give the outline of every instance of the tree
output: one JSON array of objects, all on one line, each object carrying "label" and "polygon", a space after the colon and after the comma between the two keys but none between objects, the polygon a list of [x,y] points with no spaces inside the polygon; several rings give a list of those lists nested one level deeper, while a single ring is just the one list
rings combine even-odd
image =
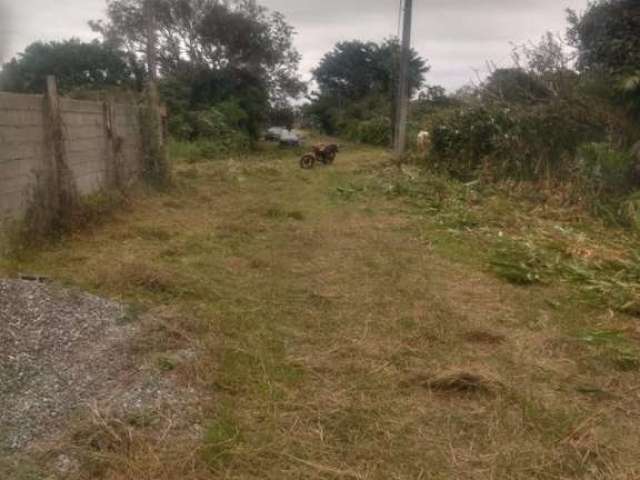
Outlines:
[{"label": "tree", "polygon": [[79,88],[97,90],[110,87],[131,85],[133,81],[133,73],[127,64],[124,53],[106,44],[96,41],[89,43],[84,43],[76,39],[59,42],[37,42],[30,45],[20,55],[4,65],[0,77],[0,86],[4,90],[22,93],[41,93],[45,87],[47,75],[56,75],[60,92],[66,92]]},{"label": "tree", "polygon": [[444,104],[448,102],[449,98],[447,95],[445,88],[439,85],[428,85],[419,93],[419,100],[425,102],[436,104]]},{"label": "tree", "polygon": [[290,104],[287,103],[283,104],[276,104],[271,107],[268,116],[270,124],[276,126],[282,126],[290,130],[293,129],[297,118],[297,112]]},{"label": "tree", "polygon": [[[272,105],[282,105],[305,90],[305,84],[298,78],[299,54],[293,45],[294,30],[280,13],[269,11],[252,0],[152,0],[156,15],[160,90],[162,97],[176,119],[173,123],[183,128],[190,118],[195,118],[189,112],[201,112],[216,108],[222,103],[231,102],[246,113],[240,127],[256,139]],[[107,20],[90,22],[91,27],[101,35],[106,43],[125,50],[132,65],[142,66],[147,44],[144,14],[145,0],[107,0]]]},{"label": "tree", "polygon": [[515,69],[519,70],[528,76],[528,80],[520,73],[521,86],[526,86],[527,95],[535,102],[553,97],[558,98],[566,98],[574,95],[579,82],[578,76],[574,68],[575,60],[575,53],[571,51],[566,43],[560,36],[548,32],[536,43],[530,42],[526,44],[515,46],[512,53]]},{"label": "tree", "polygon": [[582,71],[596,70],[613,75],[624,75],[635,74],[640,67],[640,3],[636,0],[601,0],[590,3],[585,13],[581,16],[574,11],[568,10],[569,29],[568,34],[571,43],[578,49],[578,68]]},{"label": "tree", "polygon": [[[304,84],[297,78],[300,55],[293,45],[293,29],[277,11],[272,13],[252,0],[235,0],[223,2],[215,0],[154,0],[156,14],[160,73],[162,77],[196,78],[202,77],[203,72],[240,71],[257,78],[268,90],[270,98],[277,99],[288,96],[297,97],[304,89]],[[93,30],[101,34],[106,42],[129,52],[134,60],[139,62],[146,50],[146,31],[144,27],[144,0],[107,0],[107,20],[90,22]]]},{"label": "tree", "polygon": [[600,78],[600,83],[617,86],[613,93],[617,100],[630,107],[636,115],[640,117],[640,3],[636,0],[601,0],[590,3],[584,15],[579,15],[574,11],[568,10],[569,29],[568,34],[570,42],[578,51],[577,67],[583,73],[593,78]]},{"label": "tree", "polygon": [[[360,132],[351,136],[358,141],[366,137],[369,142],[371,137],[378,135],[377,144],[384,144],[391,131],[391,120],[394,116],[391,104],[397,90],[396,74],[400,51],[400,47],[397,39],[391,39],[378,44],[373,42],[351,41],[337,43],[331,52],[326,54],[313,72],[318,88],[306,109],[306,113],[320,128],[331,134],[350,132]],[[427,62],[412,49],[410,64],[410,91],[412,97],[424,83],[425,75],[429,69]],[[368,128],[373,134],[361,135]],[[384,139],[379,133],[385,131]],[[389,131],[384,130],[388,124]]]},{"label": "tree", "polygon": [[[322,95],[331,95],[350,100],[359,100],[369,95],[382,93],[392,95],[395,83],[395,74],[397,61],[399,57],[400,47],[397,39],[392,39],[379,44],[371,42],[363,42],[358,40],[338,43],[333,50],[325,55],[318,66],[313,72],[314,77],[318,84]],[[426,61],[419,56],[416,51],[412,49],[410,64],[410,91],[411,95],[415,94],[424,82],[424,76],[429,70]]]},{"label": "tree", "polygon": [[484,93],[488,99],[517,104],[524,104],[537,103],[550,97],[551,93],[537,76],[520,68],[502,68],[494,71],[489,77],[484,85]]}]

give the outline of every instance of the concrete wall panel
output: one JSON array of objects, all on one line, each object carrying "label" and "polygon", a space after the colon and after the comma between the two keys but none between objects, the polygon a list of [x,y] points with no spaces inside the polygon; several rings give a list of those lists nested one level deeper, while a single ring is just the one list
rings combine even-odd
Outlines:
[{"label": "concrete wall panel", "polygon": [[[139,119],[139,111],[136,105],[113,104],[111,108],[111,131],[108,130],[105,102],[82,101],[60,98],[60,105],[67,165],[72,172],[78,191],[84,196],[112,186],[108,184],[108,172],[115,155],[111,145],[120,145],[117,155],[120,166],[120,177],[128,184],[138,181],[142,168],[142,142]],[[18,217],[25,212],[36,185],[37,176],[51,163],[53,155],[48,138],[48,123],[44,95],[19,95],[0,92],[0,217]]]}]

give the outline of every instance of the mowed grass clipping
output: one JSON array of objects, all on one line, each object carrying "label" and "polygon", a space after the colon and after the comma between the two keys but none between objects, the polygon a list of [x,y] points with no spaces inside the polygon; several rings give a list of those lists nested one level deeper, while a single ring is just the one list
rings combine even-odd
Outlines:
[{"label": "mowed grass clipping", "polygon": [[[43,250],[27,252],[2,264],[5,273],[33,272],[131,304],[123,320],[140,326],[131,346],[143,365],[171,378],[179,389],[197,392],[198,407],[181,418],[169,418],[161,406],[152,406],[145,418],[121,419],[99,411],[79,420],[68,436],[29,459],[13,457],[0,462],[7,478],[124,479],[496,479],[631,479],[640,477],[640,437],[631,433],[640,427],[640,375],[637,361],[640,332],[631,309],[613,308],[608,290],[635,281],[632,272],[606,268],[605,260],[628,261],[627,250],[637,240],[625,239],[565,210],[536,212],[525,199],[454,182],[410,167],[397,168],[381,150],[349,145],[333,167],[302,171],[294,154],[271,150],[245,158],[177,164],[175,186],[163,194],[133,196],[126,211]],[[54,465],[60,451],[78,461],[78,468],[59,475]],[[569,267],[586,268],[591,281],[572,281]]]}]

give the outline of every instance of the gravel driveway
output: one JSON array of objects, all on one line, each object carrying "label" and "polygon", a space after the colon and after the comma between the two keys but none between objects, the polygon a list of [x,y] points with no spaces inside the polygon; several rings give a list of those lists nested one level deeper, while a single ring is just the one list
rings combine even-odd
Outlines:
[{"label": "gravel driveway", "polygon": [[128,350],[128,341],[136,328],[123,322],[125,307],[118,303],[80,292],[42,283],[17,280],[0,280],[0,451],[9,451],[28,447],[32,441],[44,439],[59,432],[70,415],[90,402],[116,396],[123,408],[141,407],[151,402],[160,401],[169,389],[162,387],[162,381],[141,374],[134,364]]}]

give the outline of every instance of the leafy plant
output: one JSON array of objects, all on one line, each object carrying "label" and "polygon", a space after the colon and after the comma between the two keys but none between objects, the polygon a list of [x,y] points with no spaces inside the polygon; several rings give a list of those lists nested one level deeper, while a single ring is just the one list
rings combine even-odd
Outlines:
[{"label": "leafy plant", "polygon": [[506,241],[506,240],[499,243],[492,253],[489,262],[495,274],[511,283],[519,285],[530,285],[542,282],[542,277],[545,266],[532,245]]}]

